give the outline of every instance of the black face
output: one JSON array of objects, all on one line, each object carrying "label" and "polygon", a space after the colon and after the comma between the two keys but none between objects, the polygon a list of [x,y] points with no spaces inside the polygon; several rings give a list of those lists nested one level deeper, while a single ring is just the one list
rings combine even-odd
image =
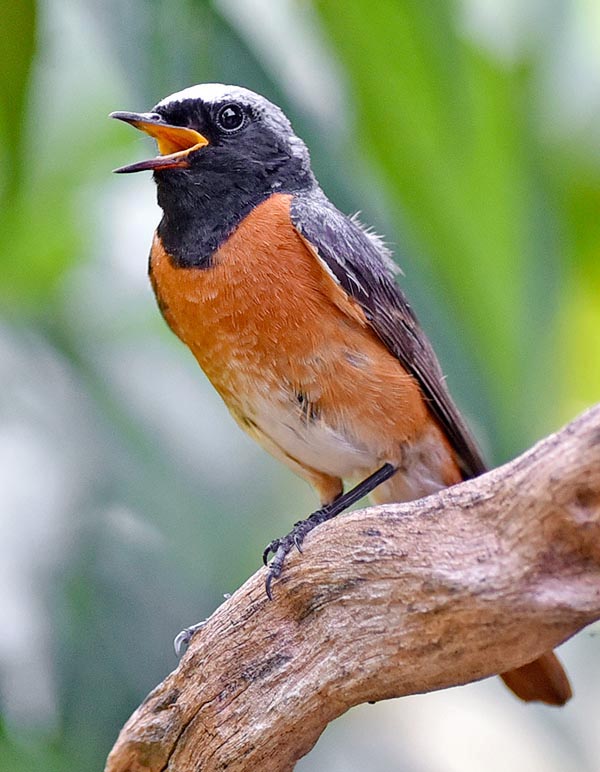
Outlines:
[{"label": "black face", "polygon": [[222,99],[210,101],[197,98],[159,103],[152,111],[169,124],[193,129],[208,140],[208,144],[187,154],[187,168],[158,169],[153,173],[158,189],[158,202],[165,214],[158,230],[166,249],[180,264],[203,264],[248,213],[259,203],[274,193],[293,193],[309,189],[316,184],[310,168],[310,159],[304,143],[295,136],[287,119],[277,107],[250,92],[244,92],[249,97],[224,95]]},{"label": "black face", "polygon": [[[153,111],[169,124],[191,128],[203,135],[208,141],[208,145],[189,154],[190,172],[186,176],[206,176],[206,184],[218,182],[212,175],[228,174],[231,184],[263,188],[304,187],[311,178],[309,156],[304,144],[295,136],[288,121],[278,108],[265,101],[263,105],[241,100],[226,99],[215,102],[187,99],[183,101],[157,105]],[[156,174],[156,183],[161,184],[163,171]]]}]

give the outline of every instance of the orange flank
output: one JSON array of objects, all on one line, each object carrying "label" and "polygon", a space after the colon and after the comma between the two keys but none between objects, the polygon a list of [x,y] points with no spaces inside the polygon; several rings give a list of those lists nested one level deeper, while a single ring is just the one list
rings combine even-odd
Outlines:
[{"label": "orange flank", "polygon": [[429,413],[417,383],[367,325],[362,309],[334,280],[294,228],[289,217],[290,195],[275,194],[255,208],[214,255],[208,268],[179,268],[174,265],[155,235],[150,266],[151,280],[165,318],[178,337],[188,346],[242,428],[317,489],[323,503],[339,495],[343,479],[363,478],[388,461],[401,470],[377,491],[379,500],[403,500],[421,496],[460,480],[460,474],[447,441]]}]

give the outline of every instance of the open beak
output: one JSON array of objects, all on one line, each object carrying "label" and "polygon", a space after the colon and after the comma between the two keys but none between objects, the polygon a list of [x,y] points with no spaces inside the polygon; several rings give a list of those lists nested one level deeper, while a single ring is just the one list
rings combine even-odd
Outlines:
[{"label": "open beak", "polygon": [[129,165],[113,170],[117,173],[129,173],[147,170],[182,169],[190,167],[188,155],[194,151],[209,144],[204,136],[192,129],[180,126],[176,126],[166,123],[162,117],[156,113],[112,112],[109,117],[121,120],[153,137],[157,142],[160,155],[154,158]]}]

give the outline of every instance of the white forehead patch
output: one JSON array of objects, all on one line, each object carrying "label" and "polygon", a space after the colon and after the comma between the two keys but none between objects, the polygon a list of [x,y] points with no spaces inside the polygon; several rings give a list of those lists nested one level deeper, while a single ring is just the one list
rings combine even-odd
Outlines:
[{"label": "white forehead patch", "polygon": [[251,91],[242,87],[217,83],[206,83],[189,87],[164,98],[156,106],[165,106],[171,103],[180,102],[186,100],[200,100],[204,102],[217,102],[227,99],[235,99],[241,97],[248,97],[256,99],[258,95]]}]

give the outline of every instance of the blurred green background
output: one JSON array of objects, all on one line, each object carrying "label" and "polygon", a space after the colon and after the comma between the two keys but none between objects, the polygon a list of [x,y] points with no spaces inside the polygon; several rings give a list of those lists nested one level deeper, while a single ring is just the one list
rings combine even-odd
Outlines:
[{"label": "blurred green background", "polygon": [[[202,81],[233,82],[260,91],[283,107],[311,149],[316,174],[333,201],[385,234],[406,274],[401,280],[438,351],[452,389],[492,463],[502,463],[600,398],[600,6],[596,0],[377,0],[213,0],[108,0],[102,4],[88,0],[1,0],[0,220],[3,243],[0,276],[0,579],[0,772],[100,770],[122,723],[150,689],[176,664],[170,641],[179,629],[207,615],[257,567],[263,545],[316,505],[310,491],[241,434],[187,352],[165,328],[147,283],[145,262],[158,215],[150,175],[114,178],[110,169],[148,155],[152,142],[105,117],[114,109],[145,110],[171,92]],[[520,704],[495,680],[446,692],[357,708],[333,724],[298,770],[442,772],[489,771],[598,772],[600,755],[597,708],[600,692],[600,641],[590,629],[562,648],[577,696],[562,712]]]}]

